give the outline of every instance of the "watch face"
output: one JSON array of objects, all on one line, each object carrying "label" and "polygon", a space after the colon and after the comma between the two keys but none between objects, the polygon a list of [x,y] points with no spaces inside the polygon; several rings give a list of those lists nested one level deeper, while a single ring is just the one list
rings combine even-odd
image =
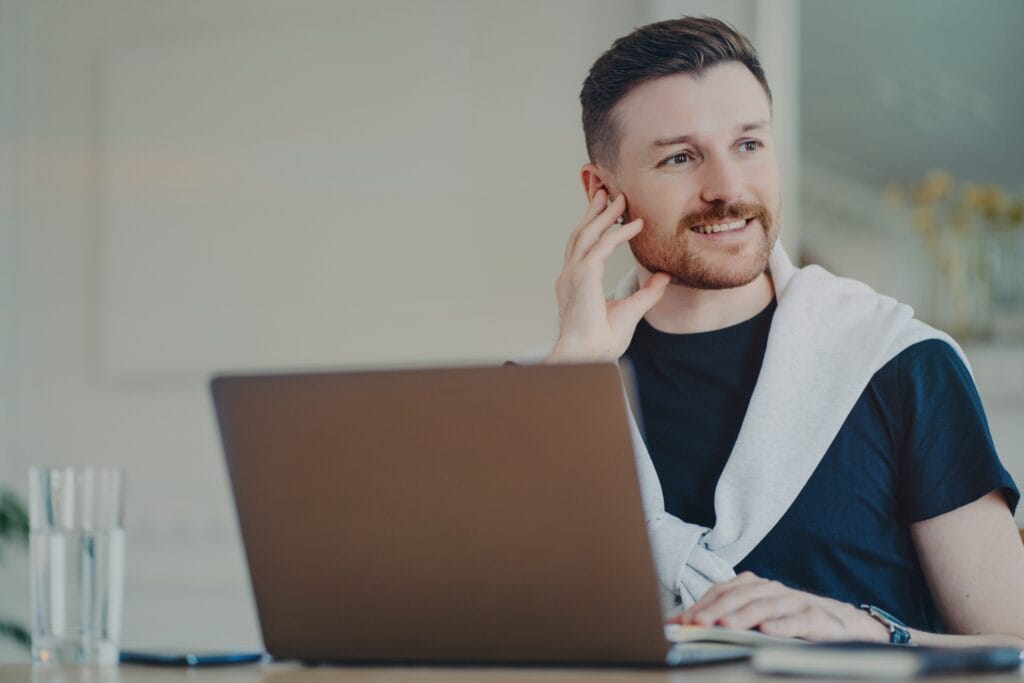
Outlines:
[{"label": "watch face", "polygon": [[910,643],[911,639],[910,633],[907,629],[899,627],[893,627],[890,638],[890,643],[904,645]]}]

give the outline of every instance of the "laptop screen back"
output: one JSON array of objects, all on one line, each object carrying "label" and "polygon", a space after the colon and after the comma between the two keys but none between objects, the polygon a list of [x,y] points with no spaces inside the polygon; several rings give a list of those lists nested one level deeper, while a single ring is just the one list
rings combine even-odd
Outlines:
[{"label": "laptop screen back", "polygon": [[662,663],[667,650],[618,370],[610,365],[473,368],[218,377],[211,383],[265,645],[274,657],[359,662]]}]

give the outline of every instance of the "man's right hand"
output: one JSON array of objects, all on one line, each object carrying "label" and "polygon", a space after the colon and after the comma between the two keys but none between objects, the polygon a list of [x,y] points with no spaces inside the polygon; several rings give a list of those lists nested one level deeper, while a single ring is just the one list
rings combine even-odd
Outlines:
[{"label": "man's right hand", "polygon": [[564,266],[556,282],[556,291],[559,308],[559,338],[547,362],[598,362],[618,359],[627,349],[639,320],[662,298],[671,279],[667,273],[654,273],[637,292],[622,300],[605,300],[603,281],[606,261],[614,250],[634,237],[643,229],[642,219],[638,218],[615,229],[610,229],[624,212],[626,205],[624,196],[620,194],[609,204],[605,190],[597,190],[581,222],[570,236],[566,249]]}]

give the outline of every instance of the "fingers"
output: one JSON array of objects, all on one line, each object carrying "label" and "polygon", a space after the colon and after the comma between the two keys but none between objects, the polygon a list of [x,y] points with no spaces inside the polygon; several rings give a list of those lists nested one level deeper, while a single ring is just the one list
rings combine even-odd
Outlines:
[{"label": "fingers", "polygon": [[602,202],[598,195],[603,195],[603,191],[599,191],[595,196],[584,219],[570,237],[566,252],[566,264],[581,260],[607,229],[613,225],[625,209],[625,198],[621,193],[610,203],[589,220],[587,218],[595,208],[595,201],[600,208]]},{"label": "fingers", "polygon": [[[713,588],[685,613],[695,624],[712,625],[718,623],[726,616],[732,616],[756,600],[779,596],[789,589],[776,582],[763,580],[752,575],[749,577],[739,577],[727,583]],[[737,628],[747,628],[750,626],[737,626]],[[778,616],[776,613],[769,616]]]},{"label": "fingers", "polygon": [[719,618],[717,622],[726,627],[741,630],[754,628],[767,621],[779,619],[799,612],[807,608],[807,603],[801,596],[794,592],[782,593],[769,593],[766,597],[754,598],[736,610]]},{"label": "fingers", "polygon": [[588,208],[579,224],[580,226],[588,224],[592,221],[602,212],[608,208],[608,193],[603,189],[598,189],[588,204]]},{"label": "fingers", "polygon": [[692,605],[680,615],[683,619],[683,623],[694,623],[694,616],[702,611],[709,605],[716,600],[722,595],[740,585],[762,581],[762,579],[751,572],[743,572],[727,582],[721,583],[713,586],[709,589]]},{"label": "fingers", "polygon": [[672,278],[666,273],[656,273],[649,278],[640,289],[627,298],[609,303],[609,316],[624,325],[633,330],[641,318],[662,299]]},{"label": "fingers", "polygon": [[736,629],[756,628],[769,635],[819,640],[853,639],[859,637],[842,616],[843,610],[853,611],[848,605],[793,589],[775,581],[764,580],[750,573],[745,573],[730,581],[713,587],[692,606],[681,615],[680,623],[708,626],[716,625]]},{"label": "fingers", "polygon": [[603,189],[599,189],[590,200],[587,210],[580,222],[570,235],[566,245],[564,257],[567,263],[574,249],[580,230],[596,218],[603,210],[607,208],[607,194]]},{"label": "fingers", "polygon": [[642,230],[643,220],[638,218],[629,223],[603,233],[581,260],[596,259],[604,262],[622,244],[633,238]]}]

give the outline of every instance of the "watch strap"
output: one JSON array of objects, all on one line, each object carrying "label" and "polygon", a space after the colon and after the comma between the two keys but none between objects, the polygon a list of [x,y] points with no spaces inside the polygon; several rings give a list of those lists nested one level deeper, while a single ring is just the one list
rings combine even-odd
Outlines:
[{"label": "watch strap", "polygon": [[867,612],[870,616],[884,625],[889,629],[890,635],[889,644],[907,645],[911,643],[911,634],[903,622],[886,611],[872,605],[863,604],[860,608]]}]

